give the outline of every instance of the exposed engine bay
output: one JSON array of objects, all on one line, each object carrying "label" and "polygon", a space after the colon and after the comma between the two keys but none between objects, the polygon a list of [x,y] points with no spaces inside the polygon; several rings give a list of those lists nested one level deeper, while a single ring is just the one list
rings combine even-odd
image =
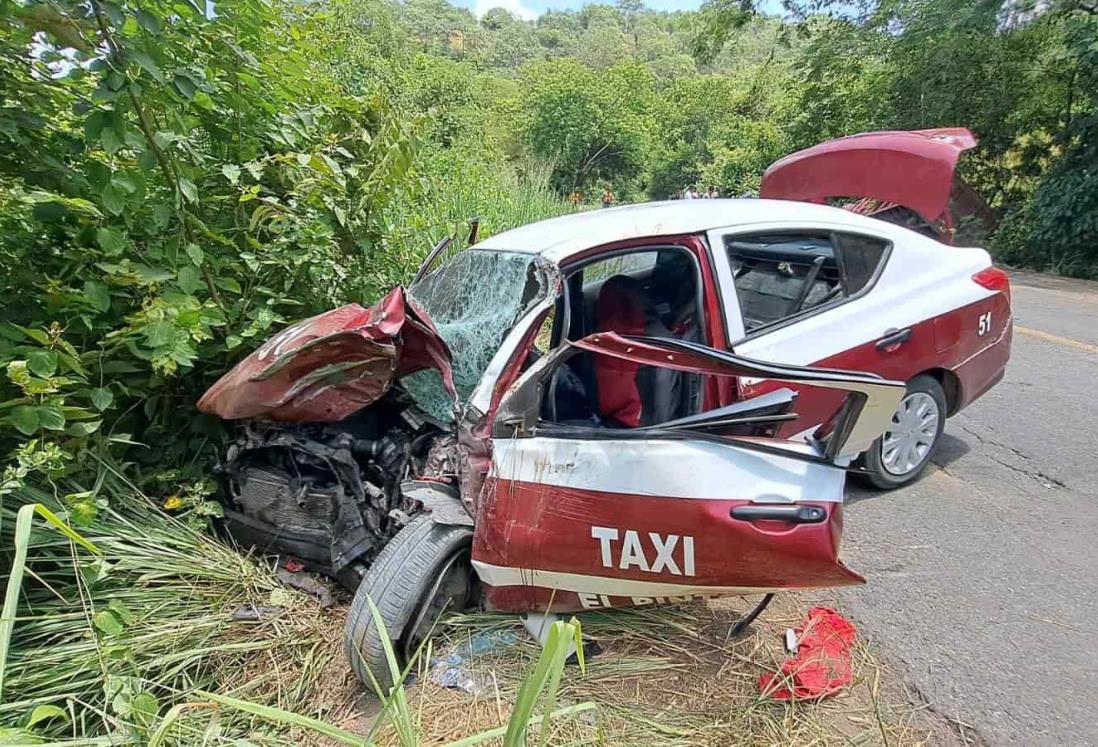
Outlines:
[{"label": "exposed engine bay", "polygon": [[239,434],[216,469],[229,532],[241,544],[265,552],[291,556],[303,562],[308,569],[335,577],[352,592],[378,551],[422,508],[413,496],[400,488],[402,482],[423,477],[438,479],[452,478],[457,472],[453,459],[454,441],[440,423],[424,413],[397,387],[372,405],[343,420],[331,423],[286,423],[252,420],[242,422]]}]

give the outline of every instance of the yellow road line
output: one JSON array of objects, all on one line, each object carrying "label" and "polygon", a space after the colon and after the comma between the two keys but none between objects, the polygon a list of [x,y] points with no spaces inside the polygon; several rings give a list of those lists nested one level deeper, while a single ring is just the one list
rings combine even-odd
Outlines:
[{"label": "yellow road line", "polygon": [[1096,345],[1034,329],[1015,324],[1014,330],[1021,334],[1057,344],[1063,345],[1094,354],[1098,354],[1098,345]]}]

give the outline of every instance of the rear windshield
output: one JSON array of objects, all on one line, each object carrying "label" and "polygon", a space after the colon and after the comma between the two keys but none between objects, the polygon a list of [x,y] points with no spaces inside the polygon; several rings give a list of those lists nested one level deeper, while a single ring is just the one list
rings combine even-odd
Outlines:
[{"label": "rear windshield", "polygon": [[[454,383],[461,401],[466,400],[480,380],[507,333],[526,310],[544,298],[547,291],[547,280],[534,255],[527,253],[473,249],[457,254],[409,288],[409,295],[425,309],[452,353]],[[453,419],[451,402],[436,371],[425,370],[404,378],[401,383],[422,408],[434,417],[447,421]]]}]

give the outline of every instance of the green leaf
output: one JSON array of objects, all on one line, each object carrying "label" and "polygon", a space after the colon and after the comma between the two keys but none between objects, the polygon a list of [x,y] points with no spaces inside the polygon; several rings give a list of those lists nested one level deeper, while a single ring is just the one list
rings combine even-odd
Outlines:
[{"label": "green leaf", "polygon": [[154,227],[158,230],[163,230],[168,224],[171,218],[172,212],[171,206],[162,202],[154,205],[152,215]]},{"label": "green leaf", "polygon": [[65,426],[65,417],[59,408],[47,405],[37,408],[41,427],[50,430],[63,430]]},{"label": "green leaf", "polygon": [[32,727],[40,722],[55,718],[60,718],[68,721],[68,715],[66,711],[59,706],[46,704],[47,705],[40,705],[34,708],[25,726],[28,728]]},{"label": "green leaf", "polygon": [[58,360],[55,352],[43,350],[30,352],[27,356],[27,366],[30,371],[41,378],[48,378],[52,376],[56,373]]},{"label": "green leaf", "polygon": [[132,194],[136,192],[140,186],[139,178],[134,172],[120,171],[112,175],[111,179],[111,183],[128,194]]},{"label": "green leaf", "polygon": [[237,335],[228,335],[225,340],[226,348],[230,350],[234,349],[243,343],[243,339]]},{"label": "green leaf", "polygon": [[66,430],[67,434],[76,438],[88,436],[98,431],[102,424],[103,420],[86,421],[71,423]]},{"label": "green leaf", "polygon": [[138,164],[141,169],[145,171],[151,171],[159,166],[155,151],[150,148],[148,148],[141,153],[138,159]]},{"label": "green leaf", "polygon": [[90,397],[93,405],[100,411],[107,410],[113,402],[114,397],[113,393],[109,388],[103,387],[99,387],[91,390]]},{"label": "green leaf", "polygon": [[161,267],[152,267],[145,265],[136,265],[133,269],[139,281],[143,285],[151,285],[164,282],[170,280],[175,276],[170,271]]},{"label": "green leaf", "polygon": [[141,27],[150,33],[159,34],[161,30],[161,23],[159,17],[148,11],[140,8],[136,13],[136,19]]},{"label": "green leaf", "polygon": [[204,260],[204,254],[201,248],[196,243],[188,243],[185,248],[186,253],[195,266],[201,266]]},{"label": "green leaf", "polygon": [[124,629],[117,617],[110,610],[102,610],[93,617],[93,621],[96,628],[108,635],[117,635],[122,633]]},{"label": "green leaf", "polygon": [[11,326],[17,329],[31,339],[43,345],[50,345],[50,340],[49,335],[43,330],[35,328],[27,328],[12,324]]},{"label": "green leaf", "polygon": [[112,184],[110,184],[104,190],[102,194],[103,205],[110,214],[119,215],[123,212],[125,205],[125,196],[123,192]]},{"label": "green leaf", "polygon": [[185,73],[180,72],[175,75],[173,79],[173,87],[179,95],[189,101],[193,98],[198,87],[194,80],[190,76]]},{"label": "green leaf", "polygon": [[115,256],[123,252],[127,245],[125,236],[117,230],[105,227],[102,227],[96,230],[96,242],[104,252],[110,256]]},{"label": "green leaf", "polygon": [[192,294],[202,288],[204,284],[197,269],[190,265],[185,265],[178,270],[177,275],[177,284],[185,293]]},{"label": "green leaf", "polygon": [[147,325],[144,329],[144,333],[147,343],[150,347],[159,348],[166,347],[172,344],[176,339],[178,330],[171,322],[165,321],[157,321]]},{"label": "green leaf", "polygon": [[134,696],[131,702],[131,706],[133,713],[139,717],[145,724],[149,724],[157,714],[159,709],[159,703],[155,696],[145,690]]},{"label": "green leaf", "polygon": [[73,524],[82,527],[87,527],[93,524],[98,512],[93,493],[89,492],[71,494],[64,497],[64,502],[68,509],[68,515]]},{"label": "green leaf", "polygon": [[136,620],[134,613],[126,607],[124,603],[117,599],[113,599],[107,606],[119,619],[123,624],[128,625],[132,624]]},{"label": "green leaf", "polygon": [[198,200],[198,196],[197,189],[194,183],[187,179],[186,177],[180,176],[178,180],[178,186],[180,191],[186,200],[192,203],[196,203]]},{"label": "green leaf", "polygon": [[104,149],[109,155],[113,155],[123,146],[124,142],[123,134],[117,131],[112,127],[104,127],[100,133],[100,139]]},{"label": "green leaf", "polygon": [[90,145],[100,139],[101,134],[105,127],[109,126],[111,121],[110,113],[102,110],[98,110],[89,116],[84,125],[85,140]]},{"label": "green leaf", "polygon": [[149,73],[155,79],[159,81],[162,80],[161,71],[149,54],[141,50],[134,50],[130,52],[130,58],[137,63],[139,67]]},{"label": "green leaf", "polygon": [[102,312],[110,310],[111,300],[108,286],[104,283],[92,280],[88,280],[84,282],[83,291],[84,299],[95,309]]},{"label": "green leaf", "polygon": [[231,184],[236,185],[238,184],[241,173],[241,169],[238,165],[232,164],[224,164],[222,167],[222,173]]},{"label": "green leaf", "polygon": [[33,435],[38,429],[40,425],[39,412],[37,407],[23,405],[13,408],[9,416],[13,426],[18,430],[25,435]]}]

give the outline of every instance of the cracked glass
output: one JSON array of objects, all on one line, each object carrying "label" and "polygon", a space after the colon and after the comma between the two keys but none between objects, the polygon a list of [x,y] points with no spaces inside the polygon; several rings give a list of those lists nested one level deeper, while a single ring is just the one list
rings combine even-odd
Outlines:
[{"label": "cracked glass", "polygon": [[[534,254],[474,249],[458,254],[410,287],[408,292],[426,311],[453,355],[453,379],[460,400],[465,401],[479,382],[506,335],[526,310],[543,299],[547,291],[548,279]],[[402,379],[402,386],[427,413],[443,421],[452,421],[454,417],[452,400],[444,388],[439,373],[432,369],[418,372]]]}]

